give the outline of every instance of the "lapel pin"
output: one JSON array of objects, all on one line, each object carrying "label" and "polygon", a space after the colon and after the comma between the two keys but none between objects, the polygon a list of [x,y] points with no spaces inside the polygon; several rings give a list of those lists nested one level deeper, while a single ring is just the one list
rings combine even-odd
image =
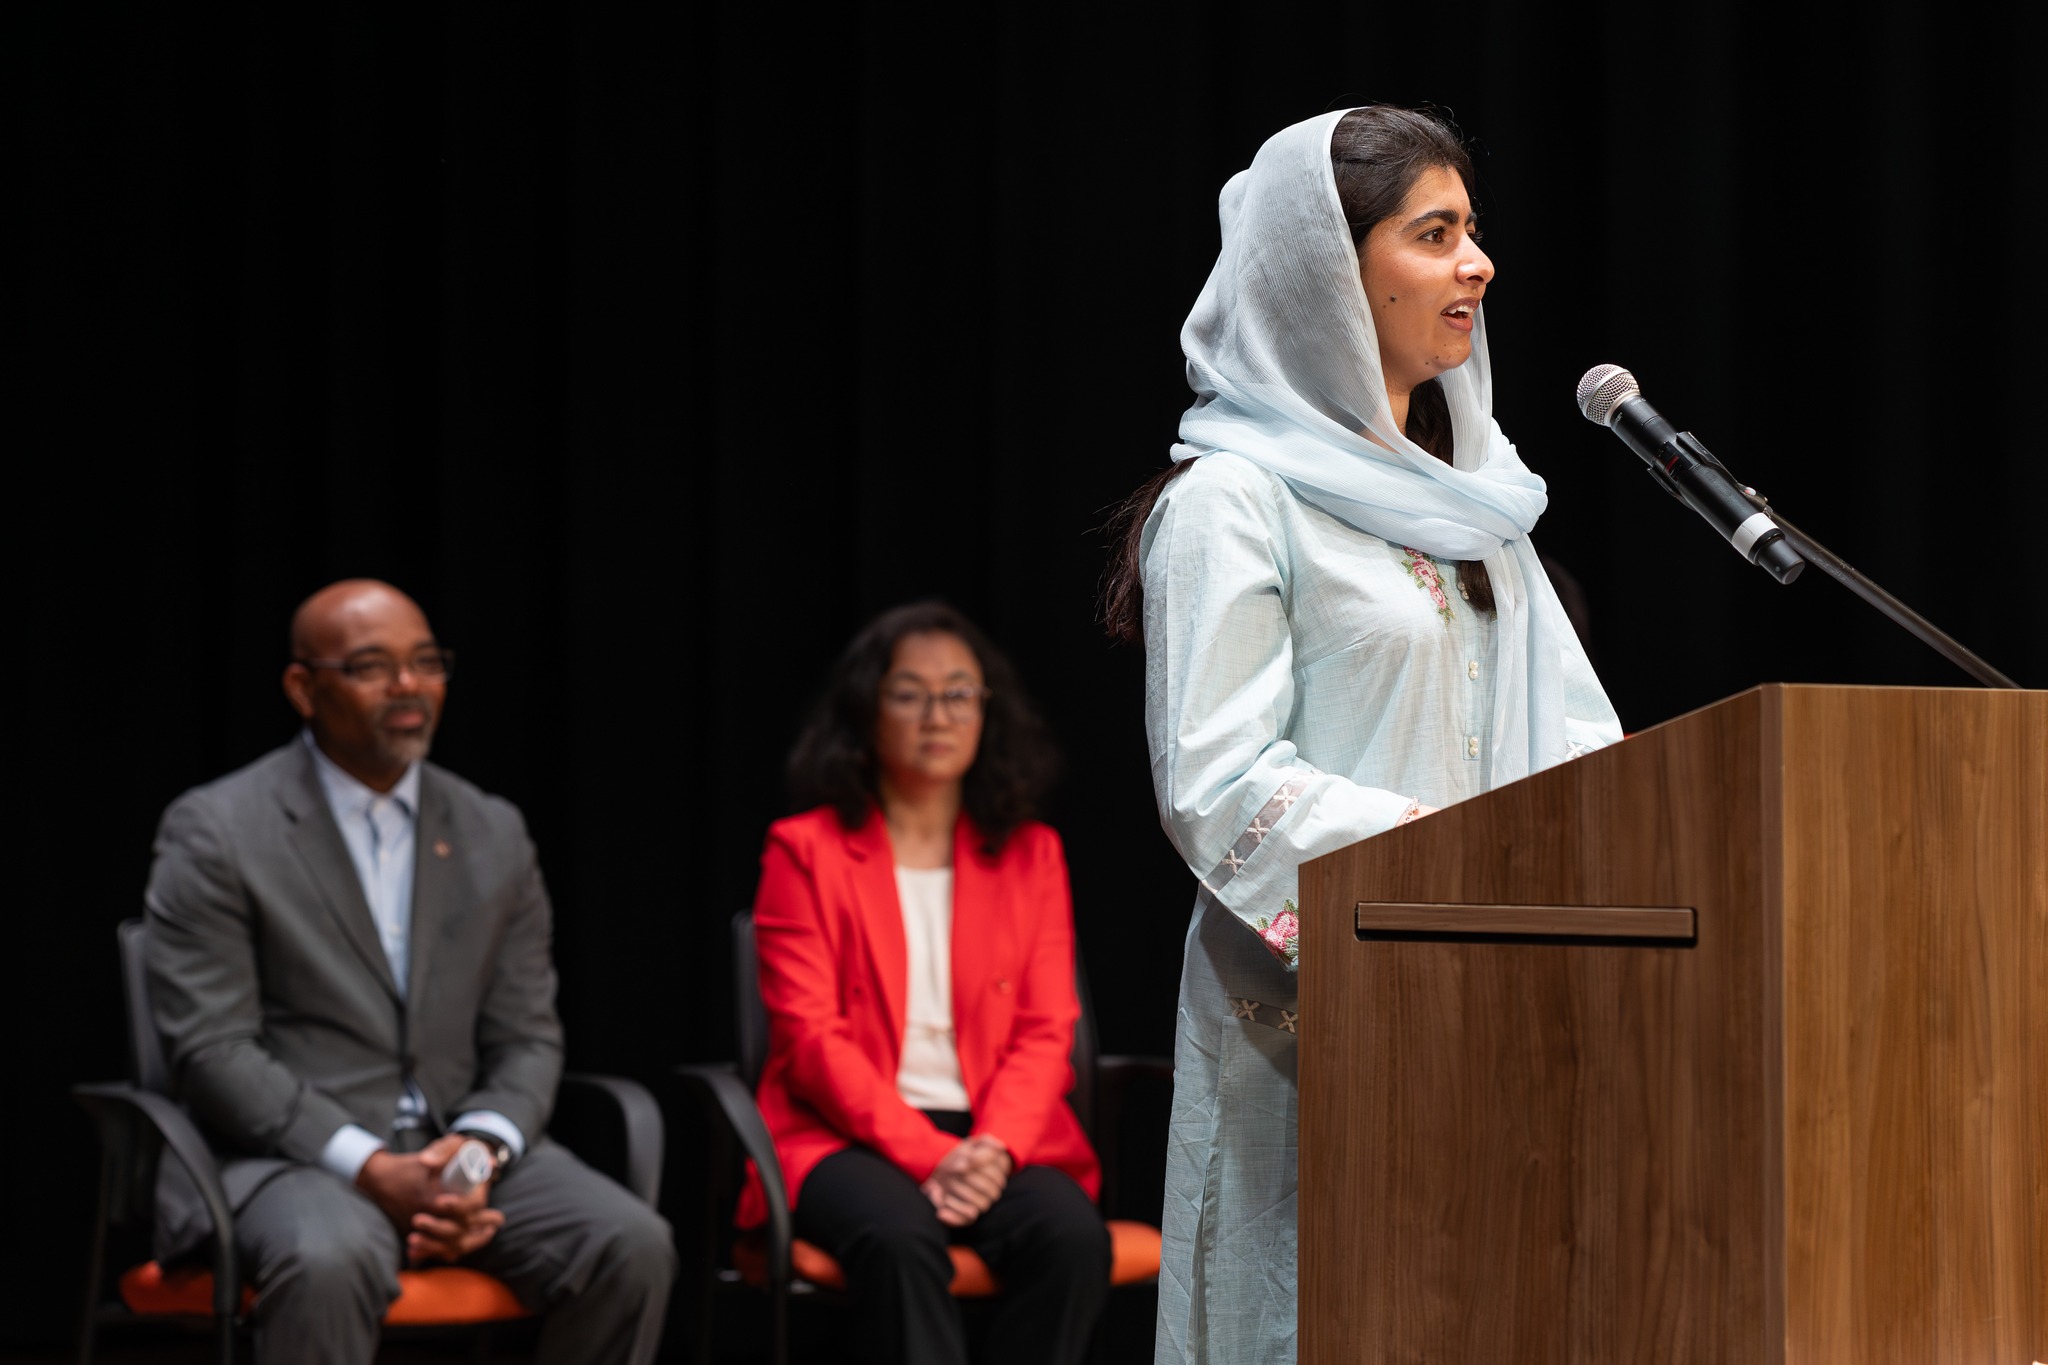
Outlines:
[{"label": "lapel pin", "polygon": [[443,859],[450,858],[452,851],[450,844],[445,840],[437,840],[433,846],[436,856]]}]

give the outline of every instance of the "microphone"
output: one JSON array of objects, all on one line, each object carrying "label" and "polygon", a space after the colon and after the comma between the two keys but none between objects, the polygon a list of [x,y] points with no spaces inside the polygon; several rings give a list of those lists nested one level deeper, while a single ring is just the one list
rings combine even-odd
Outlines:
[{"label": "microphone", "polygon": [[1629,371],[1611,364],[1590,368],[1578,383],[1576,400],[1586,419],[1611,428],[1649,467],[1650,474],[1666,489],[1711,523],[1744,558],[1764,569],[1782,584],[1797,578],[1806,564],[1751,490],[1740,484],[1692,433],[1678,431],[1642,398],[1639,384]]}]

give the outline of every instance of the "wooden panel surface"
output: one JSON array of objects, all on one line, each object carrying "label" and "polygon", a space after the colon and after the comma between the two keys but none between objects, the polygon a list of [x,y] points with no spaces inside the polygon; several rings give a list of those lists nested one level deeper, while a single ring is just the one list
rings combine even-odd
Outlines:
[{"label": "wooden panel surface", "polygon": [[1788,1219],[1790,1361],[2020,1365],[2048,1356],[2048,856],[2048,695],[1987,692],[1928,693],[1899,690],[1787,688],[1783,691]]},{"label": "wooden panel surface", "polygon": [[[1753,693],[1308,865],[1303,874],[1301,1097],[1301,1359],[1307,1364],[1500,1360],[1523,1365],[1766,1361],[1782,1333],[1768,1285],[1782,1272],[1773,1141],[1777,1068],[1761,983],[1775,971],[1776,945],[1768,931],[1760,695]],[[1349,941],[1358,900],[1696,907],[1697,943],[1667,946]]]}]

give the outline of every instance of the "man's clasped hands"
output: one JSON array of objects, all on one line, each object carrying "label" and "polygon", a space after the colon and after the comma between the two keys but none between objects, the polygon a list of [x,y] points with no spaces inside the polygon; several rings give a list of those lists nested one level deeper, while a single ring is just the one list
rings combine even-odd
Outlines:
[{"label": "man's clasped hands", "polygon": [[459,1133],[446,1133],[416,1153],[400,1154],[385,1149],[374,1152],[358,1171],[356,1186],[376,1203],[404,1237],[408,1264],[458,1260],[490,1242],[504,1222],[503,1212],[488,1205],[491,1183],[485,1180],[463,1194],[450,1193],[444,1185],[443,1172],[467,1139]]}]

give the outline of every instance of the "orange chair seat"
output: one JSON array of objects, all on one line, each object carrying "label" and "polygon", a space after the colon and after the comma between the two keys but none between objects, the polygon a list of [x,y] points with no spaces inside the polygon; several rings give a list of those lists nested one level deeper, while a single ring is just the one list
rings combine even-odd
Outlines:
[{"label": "orange chair seat", "polygon": [[[530,1315],[502,1281],[482,1272],[457,1265],[399,1272],[400,1293],[385,1315],[386,1325],[456,1325],[515,1319]],[[214,1281],[211,1272],[191,1265],[166,1272],[157,1261],[132,1267],[119,1278],[119,1295],[131,1312],[146,1316],[164,1315],[211,1316]],[[256,1298],[254,1289],[244,1287],[240,1312],[248,1313]]]},{"label": "orange chair seat", "polygon": [[[1157,1278],[1160,1262],[1161,1232],[1149,1224],[1125,1220],[1106,1220],[1113,1247],[1110,1283],[1114,1286],[1146,1282]],[[955,1269],[950,1294],[962,1298],[990,1297],[999,1291],[997,1281],[977,1252],[955,1244],[948,1249]],[[792,1239],[791,1264],[794,1277],[828,1289],[845,1289],[845,1275],[836,1260],[817,1246],[801,1239]],[[766,1241],[758,1234],[746,1234],[736,1241],[733,1251],[734,1264],[744,1282],[759,1287],[767,1281]]]}]

